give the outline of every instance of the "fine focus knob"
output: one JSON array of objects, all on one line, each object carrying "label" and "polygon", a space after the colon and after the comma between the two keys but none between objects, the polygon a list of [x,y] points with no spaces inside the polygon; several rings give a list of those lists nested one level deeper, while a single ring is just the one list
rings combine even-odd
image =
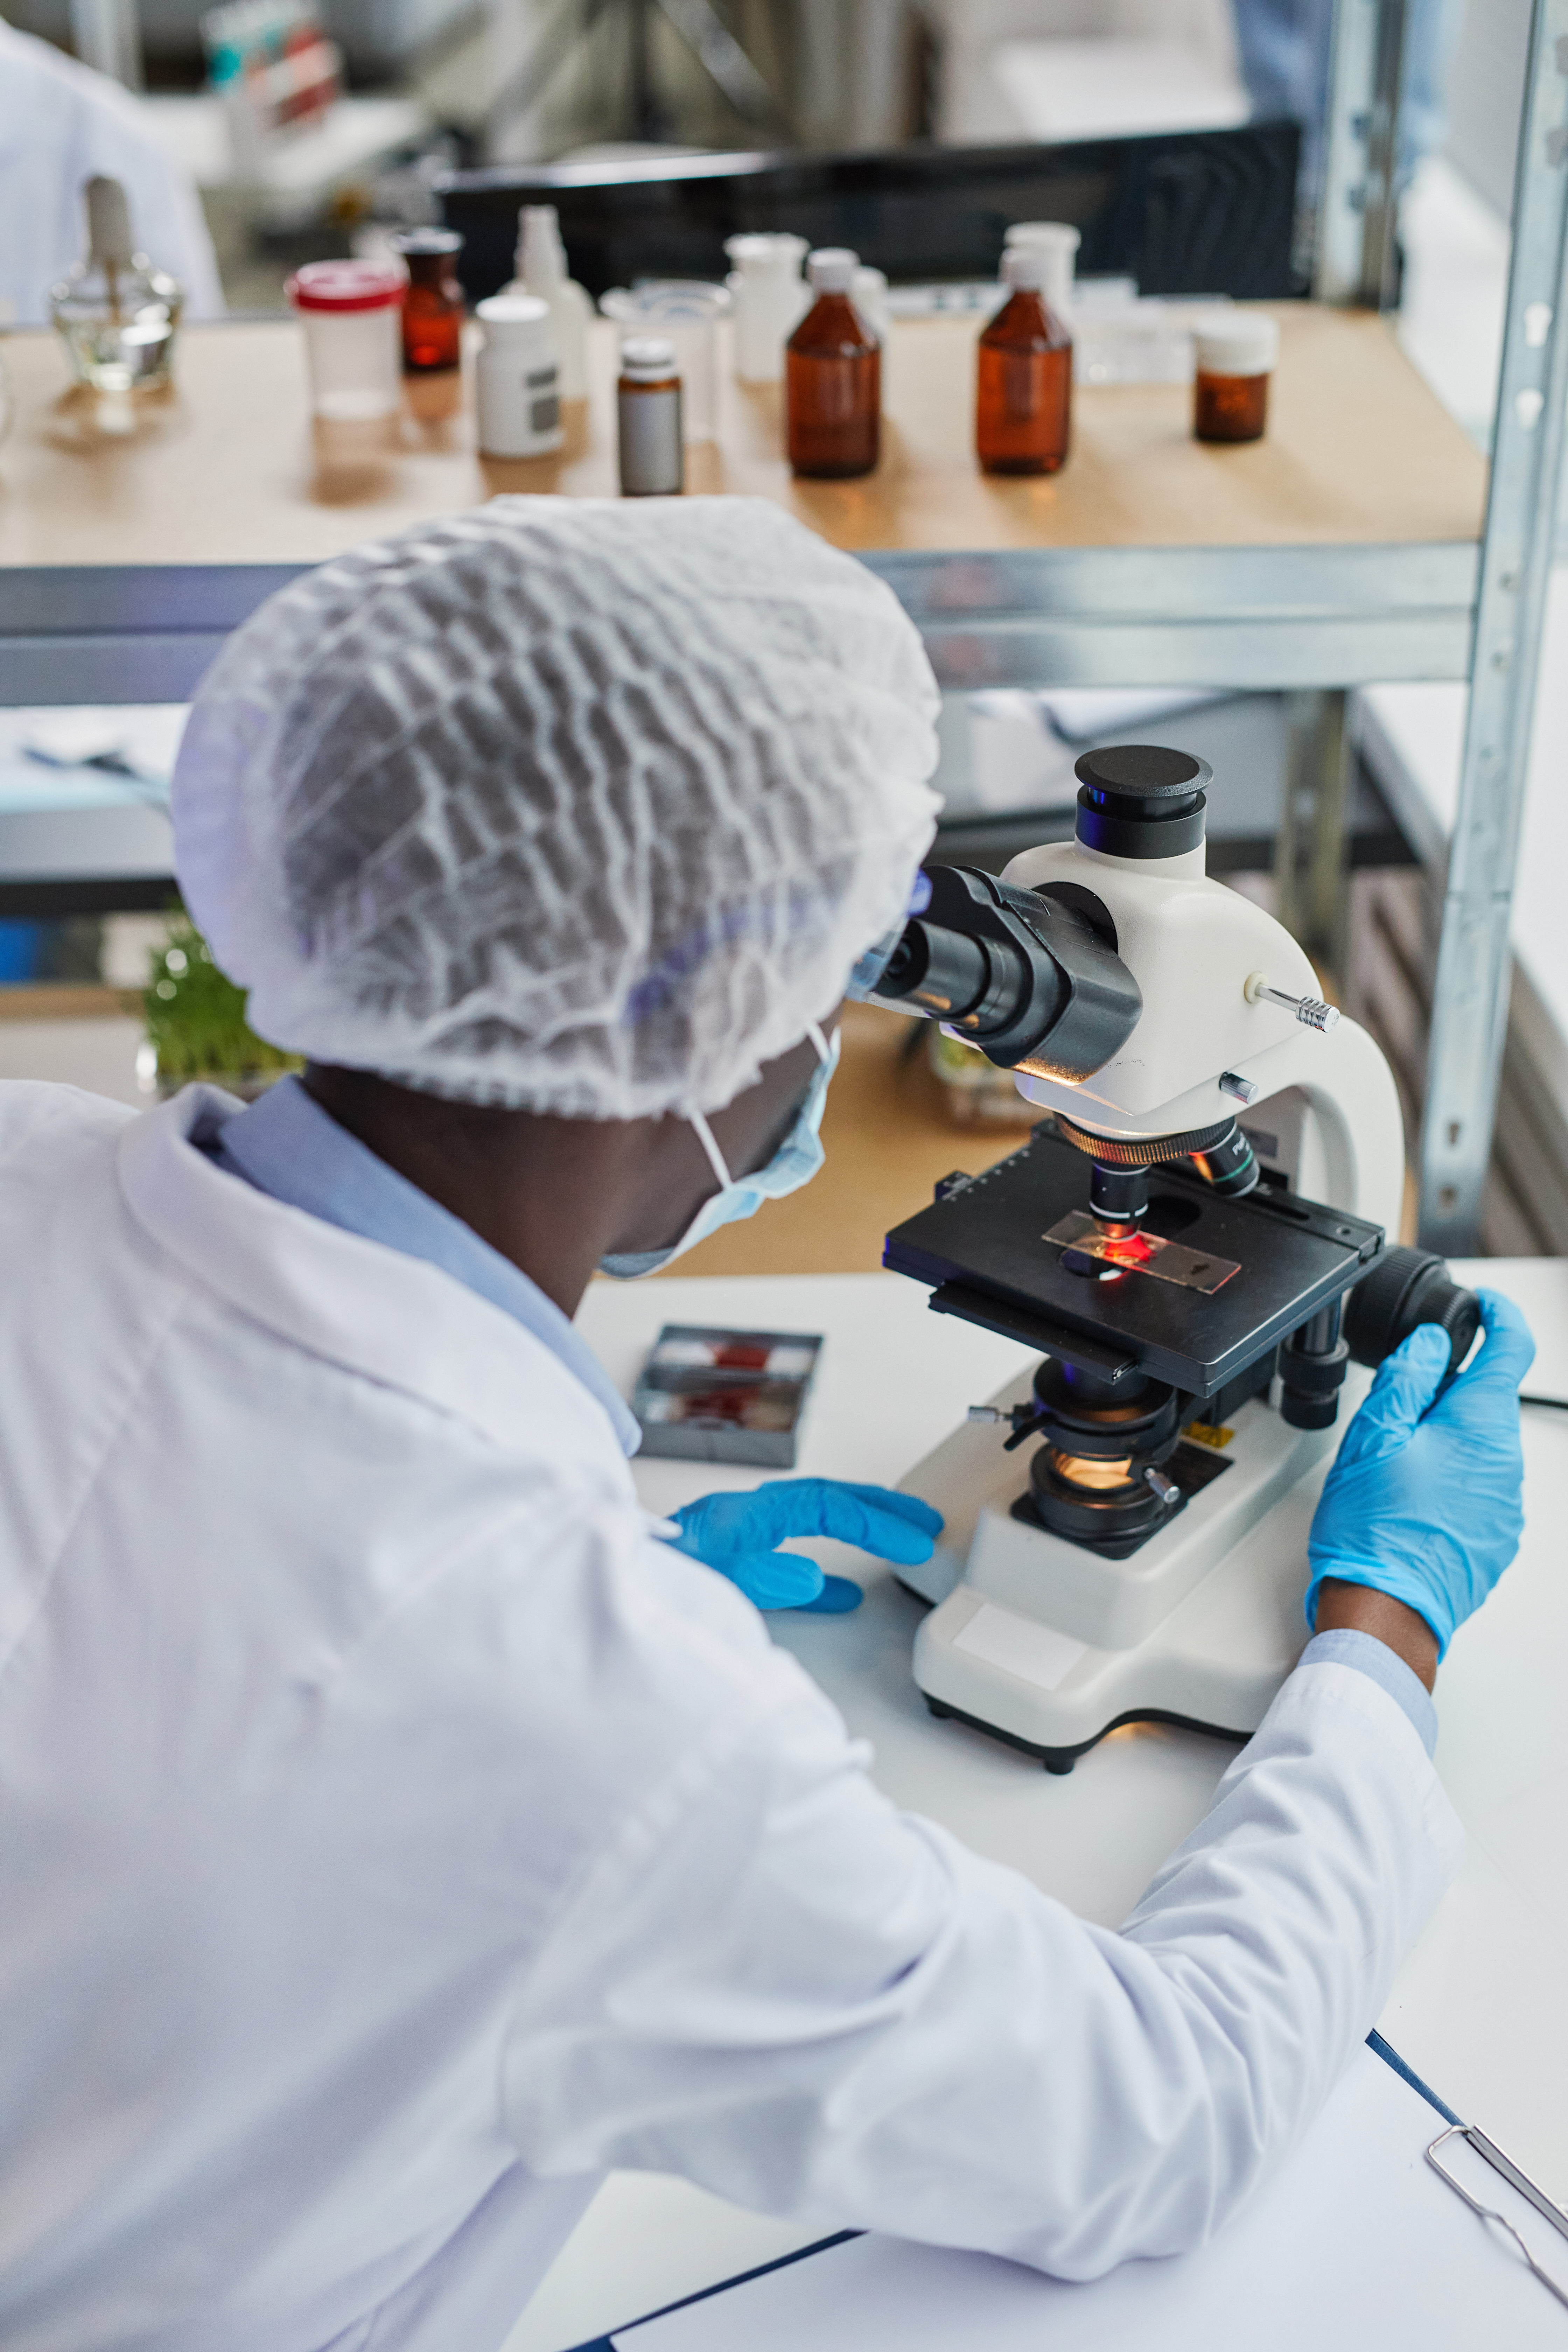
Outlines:
[{"label": "fine focus knob", "polygon": [[1453,1282],[1445,1260],[1436,1254],[1405,1247],[1385,1249],[1347,1297],[1342,1328],[1352,1357],[1363,1366],[1376,1367],[1421,1323],[1435,1323],[1447,1334],[1450,1346],[1449,1373],[1457,1371],[1470,1349],[1480,1324],[1480,1308],[1474,1292]]}]

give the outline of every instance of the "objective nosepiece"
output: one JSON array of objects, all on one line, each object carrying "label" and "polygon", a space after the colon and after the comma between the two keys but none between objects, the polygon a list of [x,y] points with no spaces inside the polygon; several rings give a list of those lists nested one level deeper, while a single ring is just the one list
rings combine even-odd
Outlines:
[{"label": "objective nosepiece", "polygon": [[1207,762],[1193,755],[1161,745],[1112,745],[1085,752],[1074,765],[1080,785],[1075,832],[1080,844],[1105,854],[1138,860],[1179,856],[1201,845],[1205,836],[1205,789],[1214,772]]}]

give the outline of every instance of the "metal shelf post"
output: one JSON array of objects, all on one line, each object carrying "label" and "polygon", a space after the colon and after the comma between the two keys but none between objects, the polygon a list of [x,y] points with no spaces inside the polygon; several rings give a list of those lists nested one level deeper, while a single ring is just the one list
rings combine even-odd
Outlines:
[{"label": "metal shelf post", "polygon": [[1450,854],[1433,1010],[1421,1159],[1420,1236],[1423,1245],[1452,1255],[1476,1248],[1506,1037],[1511,971],[1510,915],[1559,493],[1568,391],[1568,0],[1535,0],[1516,185],[1508,306],[1458,801]]}]

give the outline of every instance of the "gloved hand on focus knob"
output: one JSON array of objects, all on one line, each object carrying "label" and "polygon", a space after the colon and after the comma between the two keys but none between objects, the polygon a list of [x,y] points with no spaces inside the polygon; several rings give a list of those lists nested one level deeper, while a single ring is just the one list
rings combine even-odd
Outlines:
[{"label": "gloved hand on focus knob", "polygon": [[752,1491],[704,1496],[672,1514],[681,1531],[675,1546],[729,1578],[762,1609],[794,1607],[841,1613],[859,1605],[861,1589],[847,1578],[827,1577],[811,1559],[775,1548],[791,1538],[829,1537],[899,1564],[917,1565],[930,1559],[943,1521],[933,1508],[913,1496],[878,1486],[816,1478],[767,1481]]},{"label": "gloved hand on focus knob", "polygon": [[1534,1342],[1523,1316],[1509,1299],[1485,1290],[1479,1293],[1485,1339],[1471,1362],[1438,1397],[1451,1359],[1447,1336],[1435,1324],[1420,1324],[1379,1368],[1369,1394],[1349,1425],[1314,1516],[1309,1545],[1311,1577],[1305,1602],[1309,1624],[1315,1627],[1320,1584],[1328,1578],[1381,1590],[1415,1611],[1429,1624],[1443,1655],[1457,1626],[1478,1609],[1516,1553],[1522,1525],[1519,1383],[1534,1356]]}]

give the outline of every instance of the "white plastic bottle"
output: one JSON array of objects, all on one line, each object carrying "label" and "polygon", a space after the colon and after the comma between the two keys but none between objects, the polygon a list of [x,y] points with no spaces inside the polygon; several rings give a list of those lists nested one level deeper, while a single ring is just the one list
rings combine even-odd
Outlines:
[{"label": "white plastic bottle", "polygon": [[530,458],[560,449],[563,437],[558,394],[558,373],[550,314],[542,299],[502,294],[479,302],[475,311],[486,336],[476,367],[478,445],[481,454],[499,458]]},{"label": "white plastic bottle", "polygon": [[588,322],[595,314],[593,301],[585,290],[569,277],[556,209],[553,205],[525,205],[520,209],[514,279],[504,290],[507,295],[526,294],[543,300],[549,307],[560,375],[560,397],[563,400],[584,399],[587,394],[586,339]]}]

